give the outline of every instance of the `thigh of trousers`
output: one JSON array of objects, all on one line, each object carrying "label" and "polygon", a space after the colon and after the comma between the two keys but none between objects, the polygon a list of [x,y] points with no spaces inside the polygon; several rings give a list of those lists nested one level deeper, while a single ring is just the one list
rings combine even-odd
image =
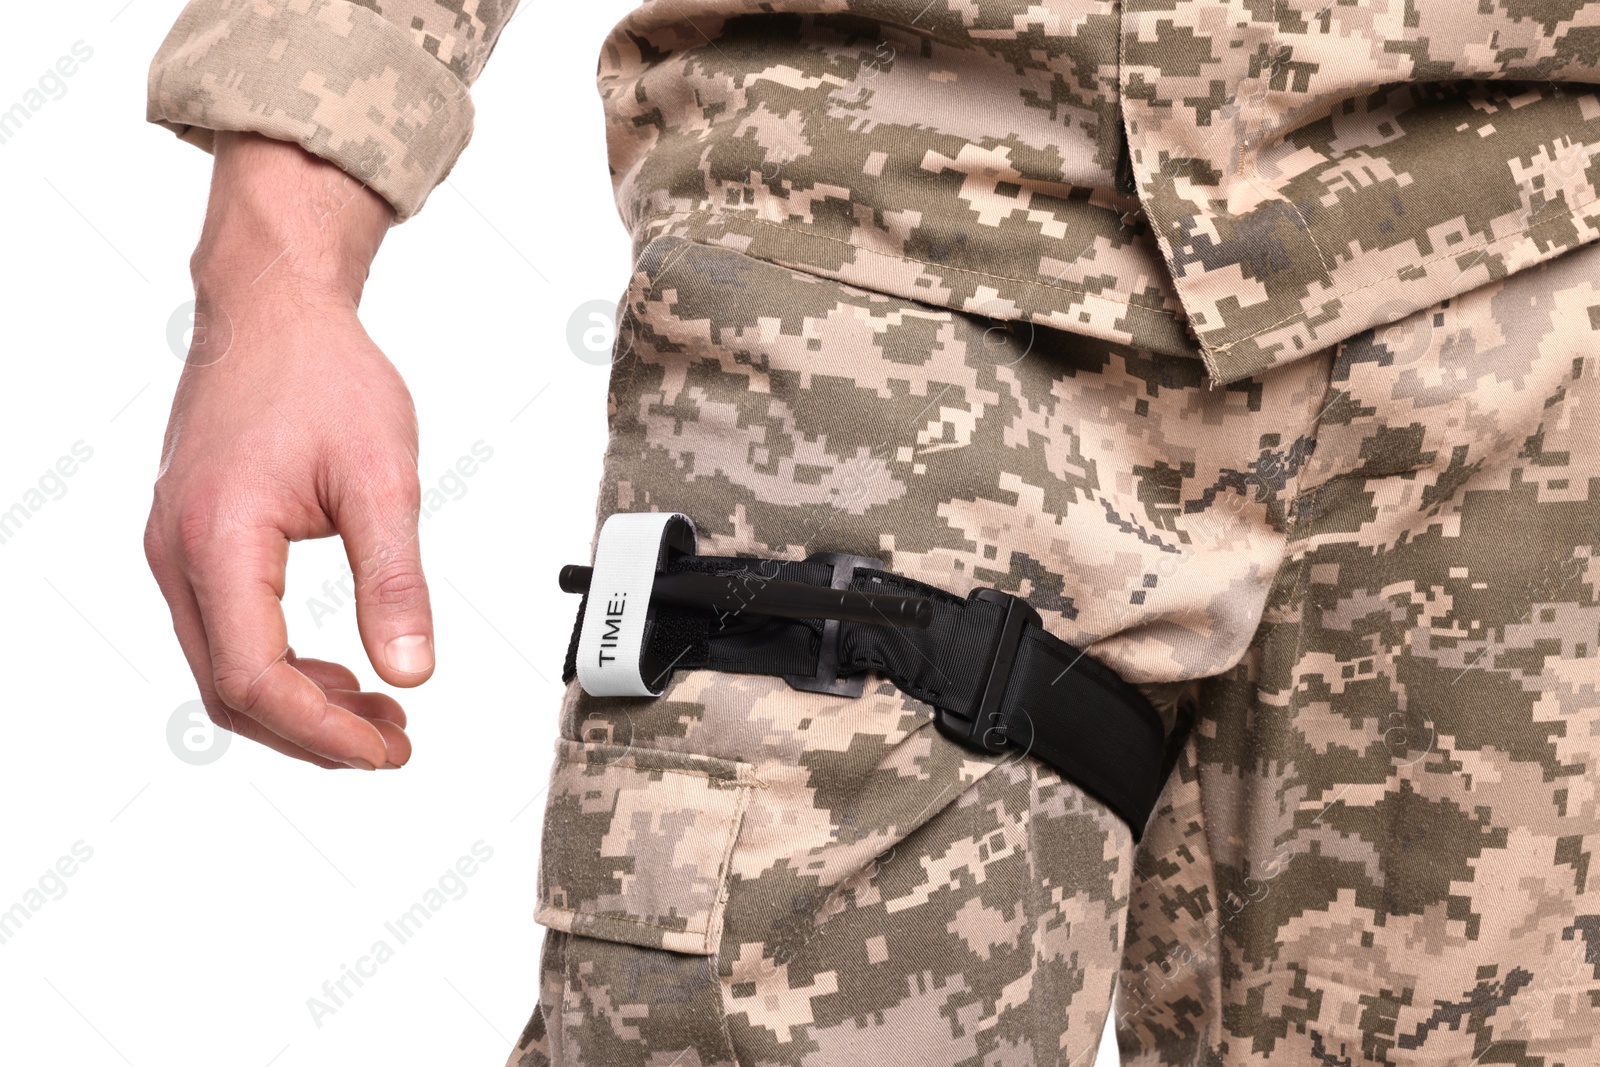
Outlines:
[{"label": "thigh of trousers", "polygon": [[[537,918],[547,926],[540,1000],[511,1064],[628,1065],[1085,1064],[1094,1058],[1121,958],[1133,857],[1131,832],[1096,801],[1034,759],[975,754],[936,733],[928,707],[872,676],[857,700],[793,690],[777,679],[684,670],[658,700],[595,699],[569,687],[546,814]],[[819,549],[875,556],[897,571],[959,593],[991,584],[1028,598],[1054,633],[1092,652],[1149,693],[1170,719],[1188,682],[1227,671],[1247,650],[1285,551],[1285,507],[1312,451],[1311,429],[1328,397],[1331,352],[1223,389],[1210,389],[1199,356],[1168,356],[1017,322],[993,321],[864,290],[678,237],[648,241],[620,308],[599,519],[615,511],[680,510],[695,519],[705,553],[800,558]]]},{"label": "thigh of trousers", "polygon": [[1245,657],[1203,685],[1196,723],[1138,856],[1117,1016],[1126,1062],[1151,1065],[1586,1064],[1600,1063],[1600,875],[1589,862],[1600,837],[1600,607],[1595,598],[1600,531],[1600,246],[1587,246],[1339,345],[1314,453],[1289,503],[1288,551]]}]

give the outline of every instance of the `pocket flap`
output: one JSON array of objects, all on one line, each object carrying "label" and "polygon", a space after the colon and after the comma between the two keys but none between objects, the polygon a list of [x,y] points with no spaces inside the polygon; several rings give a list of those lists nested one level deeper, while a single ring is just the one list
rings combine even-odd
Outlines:
[{"label": "pocket flap", "polygon": [[760,784],[750,764],[687,753],[559,739],[545,816],[536,921],[557,930],[641,946],[694,954],[715,953],[720,936],[732,850],[752,789]]}]

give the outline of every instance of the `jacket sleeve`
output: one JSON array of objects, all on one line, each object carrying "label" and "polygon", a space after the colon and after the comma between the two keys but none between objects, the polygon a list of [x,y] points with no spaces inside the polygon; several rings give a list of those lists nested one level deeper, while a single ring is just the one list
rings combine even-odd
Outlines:
[{"label": "jacket sleeve", "polygon": [[190,0],[159,49],[149,73],[147,118],[209,151],[216,130],[250,131],[296,144],[337,165],[386,199],[402,221],[418,211],[433,188],[446,177],[471,135],[474,111],[469,92],[518,0],[242,0]]}]

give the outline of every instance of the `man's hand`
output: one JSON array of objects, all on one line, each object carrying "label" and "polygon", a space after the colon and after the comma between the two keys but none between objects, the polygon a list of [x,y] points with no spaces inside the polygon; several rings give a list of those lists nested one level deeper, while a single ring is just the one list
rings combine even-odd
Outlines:
[{"label": "man's hand", "polygon": [[416,537],[419,498],[416,413],[399,374],[364,332],[356,313],[367,271],[393,215],[387,204],[341,171],[294,146],[248,134],[217,133],[213,182],[205,227],[192,263],[197,299],[197,334],[173,404],[145,540],[146,556],[171,609],[175,630],[213,721],[287,754],[324,766],[397,767],[411,756],[399,703],[384,694],[361,692],[355,674],[339,664],[298,658],[289,647],[281,601],[289,542],[339,533],[355,578],[358,625],[368,657],[382,680],[397,686],[417,686],[433,671],[432,622]]}]

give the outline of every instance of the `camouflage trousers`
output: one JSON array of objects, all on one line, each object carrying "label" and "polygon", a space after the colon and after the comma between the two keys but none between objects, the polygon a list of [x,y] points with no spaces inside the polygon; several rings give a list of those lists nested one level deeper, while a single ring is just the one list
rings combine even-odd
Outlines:
[{"label": "camouflage trousers", "polygon": [[1153,696],[1172,730],[1175,766],[1144,840],[1042,763],[973,754],[936,733],[927,707],[874,679],[858,700],[794,691],[774,678],[682,671],[659,700],[599,699],[568,689],[546,815],[537,918],[546,926],[539,1005],[510,1060],[513,1067],[763,1067],[1088,1065],[1112,1011],[1127,1064],[1592,1064],[1600,1062],[1600,887],[1588,884],[1591,845],[1600,840],[1600,615],[1593,562],[1600,525],[1600,250],[1590,245],[1249,379],[1211,389],[1202,360],[924,305],[672,236],[644,246],[621,315],[600,511],[677,510],[695,518],[704,552],[799,558],[816,549],[859,553],[957,593],[991,584],[1028,598],[1054,633],[1096,655]]}]

